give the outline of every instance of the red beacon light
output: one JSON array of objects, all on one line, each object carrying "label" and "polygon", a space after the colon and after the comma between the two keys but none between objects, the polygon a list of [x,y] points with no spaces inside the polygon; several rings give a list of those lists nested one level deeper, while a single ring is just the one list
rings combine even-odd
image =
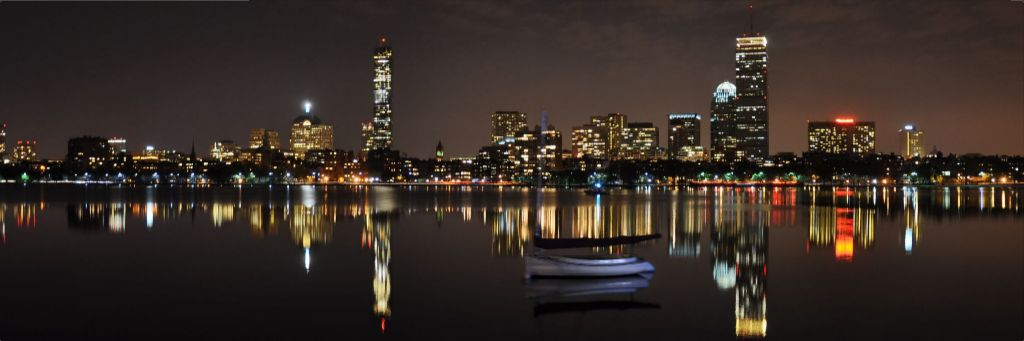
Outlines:
[{"label": "red beacon light", "polygon": [[854,119],[850,118],[836,118],[835,121],[836,123],[841,124],[852,124],[856,121]]}]

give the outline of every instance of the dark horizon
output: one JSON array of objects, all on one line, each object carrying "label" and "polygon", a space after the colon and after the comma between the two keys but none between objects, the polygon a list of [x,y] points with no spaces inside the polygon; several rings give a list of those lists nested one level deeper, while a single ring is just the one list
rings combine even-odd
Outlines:
[{"label": "dark horizon", "polygon": [[[271,128],[285,133],[304,100],[313,101],[313,112],[334,127],[336,149],[358,150],[362,144],[358,125],[372,117],[371,55],[379,37],[387,36],[394,50],[394,147],[415,157],[430,156],[439,138],[451,156],[469,156],[488,142],[490,112],[501,110],[527,111],[531,127],[547,110],[550,122],[567,137],[572,126],[584,124],[589,116],[621,111],[632,121],[653,122],[661,131],[660,145],[666,146],[668,112],[696,112],[702,116],[702,145],[708,146],[708,113],[712,90],[722,81],[734,82],[734,39],[750,25],[745,1],[670,4],[662,2],[580,2],[552,4],[533,2],[340,3],[251,1],[245,2],[133,3],[0,3],[0,39],[6,50],[0,57],[0,121],[8,122],[8,145],[20,139],[38,140],[41,158],[63,157],[69,137],[87,135],[126,137],[132,151],[149,144],[186,152],[194,139],[198,153],[205,155],[212,140],[245,141],[250,128]],[[788,4],[784,1],[755,1],[754,26],[768,35],[771,153],[807,151],[807,121],[825,121],[841,115],[877,122],[877,151],[883,153],[897,152],[897,129],[910,122],[925,131],[925,145],[949,153],[1024,154],[1024,4],[994,0],[967,4],[951,1]]]}]

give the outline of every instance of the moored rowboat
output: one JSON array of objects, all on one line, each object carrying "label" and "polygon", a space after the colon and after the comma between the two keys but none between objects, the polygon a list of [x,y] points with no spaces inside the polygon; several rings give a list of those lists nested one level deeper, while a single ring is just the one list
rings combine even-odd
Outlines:
[{"label": "moored rowboat", "polygon": [[636,275],[655,271],[653,265],[642,258],[634,257],[602,256],[566,256],[532,255],[526,257],[526,277],[536,276],[549,277],[607,277]]}]

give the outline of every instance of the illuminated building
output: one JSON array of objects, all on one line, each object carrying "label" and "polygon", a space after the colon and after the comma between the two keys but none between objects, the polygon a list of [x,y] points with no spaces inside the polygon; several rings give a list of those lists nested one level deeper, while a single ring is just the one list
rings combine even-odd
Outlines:
[{"label": "illuminated building", "polygon": [[741,153],[746,159],[758,162],[763,161],[769,154],[769,124],[767,66],[767,38],[762,34],[753,32],[752,26],[750,31],[736,38],[736,88],[735,111],[735,131],[737,151]]},{"label": "illuminated building", "polygon": [[711,136],[710,154],[712,161],[719,162],[735,162],[743,159],[743,154],[737,148],[738,140],[736,130],[736,86],[728,82],[720,83],[714,92],[711,102],[710,132]]},{"label": "illuminated building", "polygon": [[444,160],[444,148],[440,140],[439,140],[435,149],[435,161],[440,162]]},{"label": "illuminated building", "polygon": [[375,49],[373,57],[374,76],[373,80],[374,92],[374,111],[372,121],[364,125],[363,129],[365,140],[363,152],[391,150],[392,140],[392,111],[391,106],[392,84],[392,49],[388,44],[386,38],[381,38],[379,46]]},{"label": "illuminated building", "polygon": [[125,153],[127,153],[127,145],[126,139],[117,137],[113,137],[109,139],[108,138],[107,142],[111,149],[111,154],[115,155]]},{"label": "illuminated building", "polygon": [[669,129],[668,144],[668,151],[669,157],[689,161],[700,161],[703,157],[703,148],[701,144],[700,134],[701,116],[695,113],[675,114],[668,114]]},{"label": "illuminated building", "polygon": [[603,159],[607,157],[607,146],[608,142],[603,129],[595,125],[585,125],[572,128],[572,154],[574,158],[580,158],[587,157],[599,159]]},{"label": "illuminated building", "polygon": [[85,172],[90,170],[108,168],[111,155],[111,151],[106,138],[88,136],[83,136],[70,139],[68,142],[68,150],[65,159],[65,164],[67,168],[73,172]]},{"label": "illuminated building", "polygon": [[260,148],[265,146],[273,150],[280,149],[280,142],[279,133],[274,130],[259,128],[255,128],[251,130],[249,138],[249,149],[255,149]]},{"label": "illuminated building", "polygon": [[491,142],[495,145],[502,145],[509,144],[515,141],[517,135],[521,132],[527,130],[527,117],[526,113],[511,111],[496,111],[491,114]]},{"label": "illuminated building", "polygon": [[623,134],[627,124],[627,116],[620,113],[610,113],[604,116],[591,116],[591,124],[601,129],[604,135],[604,140],[606,144],[605,154],[607,158],[612,160],[620,158],[620,152],[622,145]]},{"label": "illuminated building", "polygon": [[231,140],[222,140],[220,141],[216,141],[211,145],[210,152],[210,156],[211,158],[221,162],[226,162],[230,163],[238,158],[240,153],[240,148]]},{"label": "illuminated building", "polygon": [[858,122],[849,118],[838,118],[833,121],[808,121],[808,150],[812,153],[835,154],[848,154],[865,155],[874,153],[875,147],[875,122]]},{"label": "illuminated building", "polygon": [[627,123],[626,127],[623,131],[622,141],[620,149],[620,158],[624,159],[643,160],[653,159],[657,150],[659,142],[658,130],[653,123],[645,122],[637,122],[635,123]]},{"label": "illuminated building", "polygon": [[290,149],[298,158],[304,158],[307,151],[314,150],[326,150],[333,149],[333,127],[329,125],[322,123],[321,119],[311,112],[312,103],[308,102],[304,102],[304,113],[293,120],[289,141]]},{"label": "illuminated building", "polygon": [[899,130],[900,140],[900,153],[905,159],[918,158],[925,156],[924,149],[924,132],[920,130],[915,126],[907,123],[903,128]]},{"label": "illuminated building", "polygon": [[6,155],[6,130],[7,126],[6,122],[2,122],[1,124],[0,122],[0,162]]},{"label": "illuminated building", "polygon": [[521,178],[529,178],[535,176],[535,171],[539,169],[543,159],[543,165],[545,169],[549,170],[556,167],[561,158],[558,151],[560,151],[562,146],[562,140],[560,132],[553,127],[549,125],[546,130],[542,131],[539,125],[532,130],[523,131],[517,134],[516,138],[509,148],[509,156],[512,161],[515,175]]},{"label": "illuminated building", "polygon": [[12,159],[16,162],[31,162],[38,161],[36,150],[37,141],[18,140],[12,154]]}]

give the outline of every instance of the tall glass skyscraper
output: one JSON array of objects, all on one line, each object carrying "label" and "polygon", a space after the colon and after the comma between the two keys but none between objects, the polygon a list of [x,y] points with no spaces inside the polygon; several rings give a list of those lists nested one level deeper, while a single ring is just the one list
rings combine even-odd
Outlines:
[{"label": "tall glass skyscraper", "polygon": [[740,158],[760,162],[767,158],[769,151],[769,122],[767,68],[767,39],[763,34],[754,32],[752,28],[751,31],[736,38],[736,127],[737,149]]},{"label": "tall glass skyscraper", "polygon": [[920,130],[915,126],[911,124],[907,124],[903,128],[899,130],[900,142],[900,154],[906,159],[925,157],[923,142],[924,136],[924,132]]},{"label": "tall glass skyscraper", "polygon": [[729,82],[723,82],[717,86],[711,101],[710,116],[710,132],[711,136],[710,155],[710,159],[715,162],[733,162],[738,161],[737,152],[736,119],[735,103],[736,99],[736,86]]},{"label": "tall glass skyscraper", "polygon": [[376,48],[373,57],[374,77],[373,81],[374,89],[374,112],[372,121],[365,125],[363,130],[366,141],[363,152],[390,150],[392,142],[392,134],[391,119],[392,113],[391,106],[392,54],[392,50],[385,37],[380,39],[380,46]]}]

